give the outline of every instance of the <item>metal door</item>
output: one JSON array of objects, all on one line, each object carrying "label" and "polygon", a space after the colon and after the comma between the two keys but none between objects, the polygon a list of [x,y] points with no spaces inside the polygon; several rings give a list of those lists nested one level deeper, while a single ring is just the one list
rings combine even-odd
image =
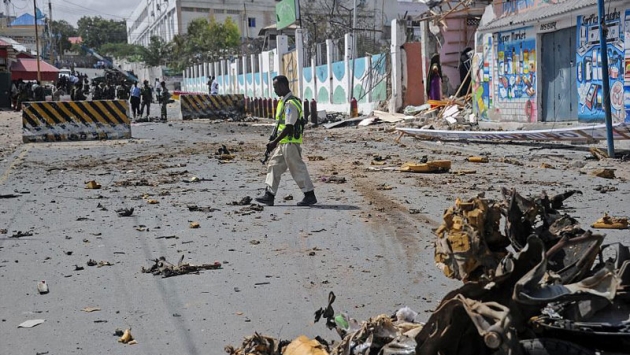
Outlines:
[{"label": "metal door", "polygon": [[542,120],[546,122],[568,121],[577,120],[577,105],[578,101],[577,88],[577,75],[575,67],[576,51],[576,28],[572,27],[554,32],[548,33],[542,35],[542,65],[540,78],[542,85]]},{"label": "metal door", "polygon": [[11,108],[11,77],[10,73],[0,73],[0,107],[5,108]]}]

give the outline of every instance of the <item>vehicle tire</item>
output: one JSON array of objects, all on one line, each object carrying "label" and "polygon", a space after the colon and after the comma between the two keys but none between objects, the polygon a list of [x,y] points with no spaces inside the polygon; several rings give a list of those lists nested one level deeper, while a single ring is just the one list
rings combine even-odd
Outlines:
[{"label": "vehicle tire", "polygon": [[591,351],[571,342],[549,338],[541,338],[537,339],[520,340],[521,347],[526,355],[595,355],[595,352]]}]

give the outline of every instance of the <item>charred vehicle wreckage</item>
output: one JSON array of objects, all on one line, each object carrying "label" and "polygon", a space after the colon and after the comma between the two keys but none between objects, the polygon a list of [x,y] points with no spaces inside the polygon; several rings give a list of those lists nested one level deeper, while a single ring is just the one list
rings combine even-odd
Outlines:
[{"label": "charred vehicle wreckage", "polygon": [[564,201],[578,192],[574,190],[550,197],[543,191],[539,197],[526,198],[514,190],[502,189],[503,200],[495,201],[479,196],[465,201],[457,199],[454,205],[445,211],[442,224],[435,232],[435,263],[447,277],[462,280],[464,284],[446,295],[425,323],[418,321],[418,314],[407,308],[400,309],[393,316],[381,315],[360,323],[344,314],[335,314],[332,305],[336,297],[331,291],[328,305],[316,313],[315,321],[324,318],[329,329],[336,329],[342,340],[330,344],[319,337],[312,340],[302,336],[292,341],[281,341],[258,334],[247,338],[241,347],[224,349],[231,355],[260,354],[306,355],[310,354],[369,355],[457,355],[508,354],[512,355],[609,354],[630,353],[630,312],[628,293],[630,282],[630,249],[621,243],[604,244],[604,236],[582,228],[576,219],[562,212]]}]

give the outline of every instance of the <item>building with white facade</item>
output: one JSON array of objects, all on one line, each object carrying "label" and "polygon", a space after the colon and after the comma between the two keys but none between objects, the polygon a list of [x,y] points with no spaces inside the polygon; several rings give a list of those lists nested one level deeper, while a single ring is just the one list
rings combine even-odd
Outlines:
[{"label": "building with white facade", "polygon": [[185,34],[189,23],[196,18],[213,18],[218,22],[224,22],[229,16],[238,27],[243,38],[256,38],[260,30],[264,27],[275,23],[275,8],[276,0],[258,0],[254,1],[248,0],[208,0],[204,1],[184,0],[147,0],[140,3],[127,21],[128,43],[148,46],[151,36],[158,36],[169,42],[176,34]]}]

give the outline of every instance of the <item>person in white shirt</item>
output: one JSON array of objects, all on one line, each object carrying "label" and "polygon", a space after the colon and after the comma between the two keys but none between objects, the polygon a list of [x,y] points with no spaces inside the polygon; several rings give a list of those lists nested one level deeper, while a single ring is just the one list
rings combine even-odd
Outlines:
[{"label": "person in white shirt", "polygon": [[218,82],[215,77],[212,77],[211,79],[212,81],[210,91],[211,95],[218,95],[219,86]]}]

